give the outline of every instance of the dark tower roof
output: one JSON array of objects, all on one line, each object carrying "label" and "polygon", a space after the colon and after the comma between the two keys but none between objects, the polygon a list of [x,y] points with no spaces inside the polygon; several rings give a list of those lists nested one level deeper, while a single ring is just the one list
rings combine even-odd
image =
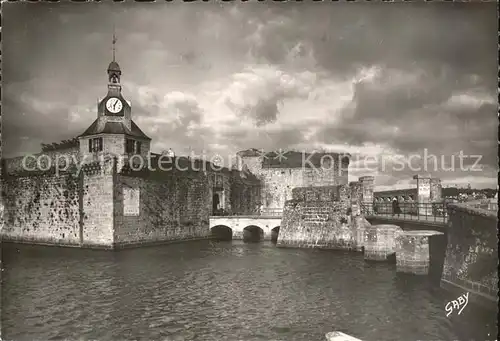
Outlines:
[{"label": "dark tower roof", "polygon": [[129,129],[121,122],[106,122],[104,126],[103,126],[99,130],[98,121],[99,120],[95,120],[89,128],[83,133],[78,137],[82,137],[86,136],[99,134],[103,133],[112,134],[123,134],[127,136],[139,138],[147,140],[151,140],[151,138],[146,135],[135,123],[134,121],[131,121],[131,129]]},{"label": "dark tower roof", "polygon": [[115,61],[113,61],[109,64],[107,72],[112,71],[118,71],[122,72],[121,71],[119,64]]}]

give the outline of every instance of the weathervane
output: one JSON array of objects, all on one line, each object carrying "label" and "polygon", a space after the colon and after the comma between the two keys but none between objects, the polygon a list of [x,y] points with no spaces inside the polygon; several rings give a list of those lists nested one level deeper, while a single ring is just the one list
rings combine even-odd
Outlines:
[{"label": "weathervane", "polygon": [[112,42],[113,46],[113,61],[115,61],[115,57],[116,45],[117,38],[116,37],[115,30],[115,26],[113,26],[113,38]]}]

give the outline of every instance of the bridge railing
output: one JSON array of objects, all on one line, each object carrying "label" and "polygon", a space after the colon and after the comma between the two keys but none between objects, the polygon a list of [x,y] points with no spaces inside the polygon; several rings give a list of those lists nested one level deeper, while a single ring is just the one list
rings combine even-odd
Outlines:
[{"label": "bridge railing", "polygon": [[420,203],[414,202],[409,202],[399,203],[395,209],[392,202],[375,202],[373,203],[361,203],[361,211],[364,215],[373,216],[388,217],[398,219],[410,220],[433,221],[437,223],[442,223],[446,222],[448,218],[447,203],[445,202]]},{"label": "bridge railing", "polygon": [[266,216],[281,216],[283,213],[283,209],[281,208],[263,208],[259,213],[259,215]]},{"label": "bridge railing", "polygon": [[270,216],[277,217],[282,216],[283,212],[283,209],[279,208],[263,208],[265,209],[255,211],[253,212],[232,212],[220,209],[212,212],[211,216]]},{"label": "bridge railing", "polygon": [[498,204],[497,202],[487,201],[481,201],[477,202],[469,203],[466,202],[465,204],[472,207],[486,210],[491,211],[497,211],[498,209]]}]

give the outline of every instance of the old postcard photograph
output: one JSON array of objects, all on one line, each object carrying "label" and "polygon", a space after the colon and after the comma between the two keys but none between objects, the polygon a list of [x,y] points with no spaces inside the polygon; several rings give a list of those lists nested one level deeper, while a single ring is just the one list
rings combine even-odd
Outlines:
[{"label": "old postcard photograph", "polygon": [[1,267],[1,340],[324,341],[492,341],[498,338],[498,7],[497,2],[278,2],[270,1],[42,2],[1,2],[1,188],[0,207]]}]

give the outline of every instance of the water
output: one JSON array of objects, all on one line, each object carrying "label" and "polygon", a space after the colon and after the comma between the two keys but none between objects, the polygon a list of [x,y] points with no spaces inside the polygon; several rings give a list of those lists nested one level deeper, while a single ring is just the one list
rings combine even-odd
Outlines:
[{"label": "water", "polygon": [[239,241],[221,242],[202,241],[112,252],[8,244],[3,246],[2,338],[12,340],[96,339],[101,340],[267,340],[303,341],[322,340],[327,332],[339,330],[367,341],[385,340],[389,341],[477,339],[485,340],[494,327],[488,327],[483,313],[469,303],[458,320],[447,318],[444,307],[449,299],[425,279],[396,275],[394,265],[365,263],[361,254],[305,249],[278,249],[270,243],[247,244]]}]

